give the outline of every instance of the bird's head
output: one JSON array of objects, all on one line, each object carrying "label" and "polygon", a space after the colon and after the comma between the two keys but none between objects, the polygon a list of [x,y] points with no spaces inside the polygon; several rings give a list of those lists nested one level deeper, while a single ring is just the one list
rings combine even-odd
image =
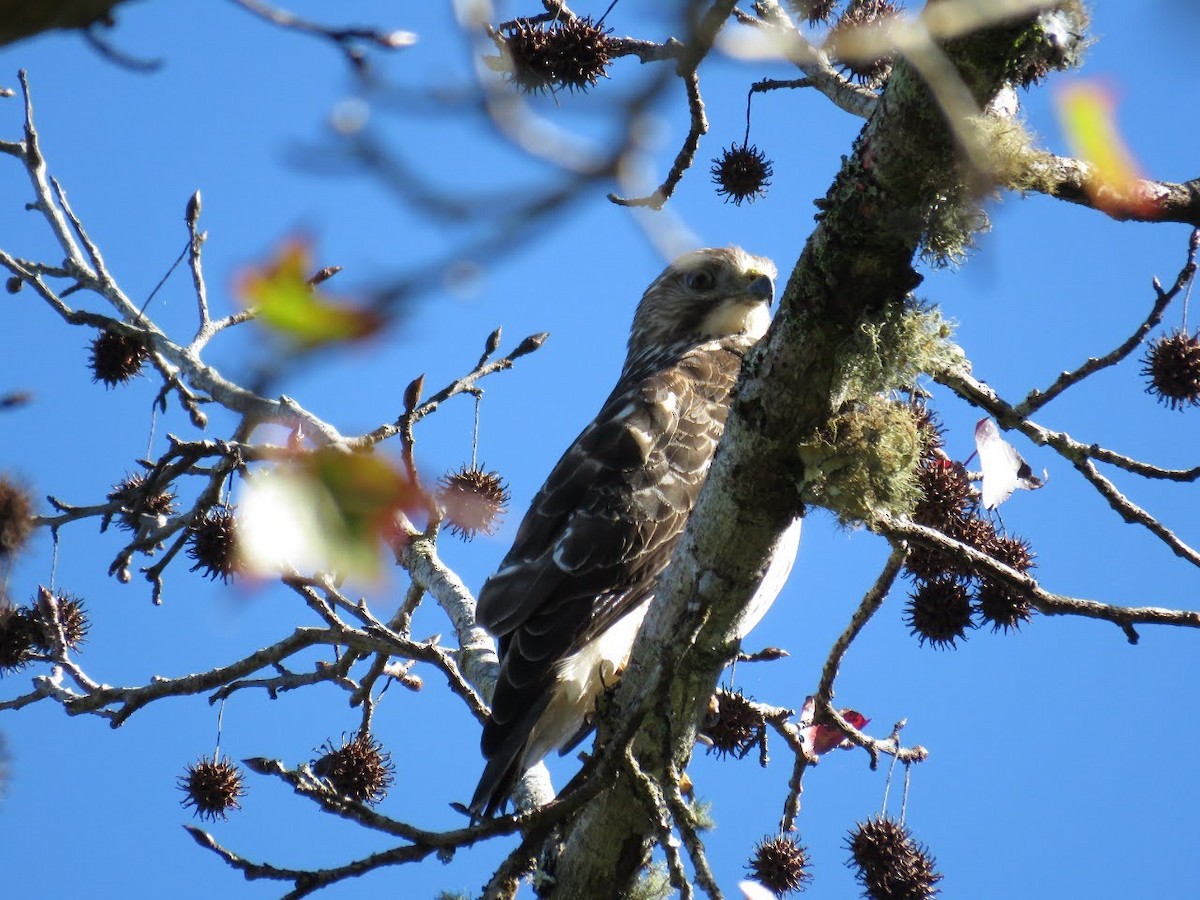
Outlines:
[{"label": "bird's head", "polygon": [[637,309],[629,342],[630,358],[649,349],[691,341],[697,343],[737,335],[759,338],[766,332],[777,270],[769,259],[752,255],[737,247],[698,249],[679,257],[647,288]]}]

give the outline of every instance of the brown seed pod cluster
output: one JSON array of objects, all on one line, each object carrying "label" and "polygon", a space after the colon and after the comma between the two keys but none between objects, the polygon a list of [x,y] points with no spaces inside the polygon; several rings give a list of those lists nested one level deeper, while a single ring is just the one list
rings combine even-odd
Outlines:
[{"label": "brown seed pod cluster", "polygon": [[237,550],[236,521],[233,506],[223,505],[209,510],[199,523],[191,526],[188,555],[195,563],[189,571],[203,570],[203,574],[212,579],[220,578],[225,583],[240,571],[241,565]]},{"label": "brown seed pod cluster", "polygon": [[464,466],[456,471],[444,475],[439,481],[438,498],[445,511],[447,527],[450,531],[466,541],[472,540],[479,532],[489,536],[494,533],[503,519],[510,497],[507,485],[499,473],[474,466]]},{"label": "brown seed pod cluster", "polygon": [[735,144],[722,151],[722,155],[714,160],[711,170],[712,181],[717,187],[717,194],[739,206],[743,201],[752,202],[766,193],[773,171],[773,164],[756,146],[744,144],[740,146]]},{"label": "brown seed pod cluster", "polygon": [[597,84],[600,78],[606,78],[608,68],[611,63],[609,30],[587,16],[545,23],[521,18],[497,34],[504,53],[503,65],[508,79],[527,94],[562,89],[586,91]]},{"label": "brown seed pod cluster", "polygon": [[93,382],[103,381],[108,389],[125,383],[140,374],[142,367],[149,355],[149,351],[143,342],[136,338],[104,328],[91,343],[89,364],[93,374]]},{"label": "brown seed pod cluster", "polygon": [[0,564],[9,561],[26,545],[33,529],[34,502],[28,491],[6,476],[0,475]]},{"label": "brown seed pod cluster", "polygon": [[730,755],[738,759],[744,758],[761,741],[765,727],[765,720],[760,710],[742,692],[719,688],[713,697],[713,704],[702,728],[702,734],[711,741],[708,752],[715,753],[721,758]]},{"label": "brown seed pod cluster", "polygon": [[19,671],[42,655],[52,653],[56,643],[56,615],[64,644],[68,650],[77,650],[86,639],[90,624],[86,611],[81,600],[73,595],[62,592],[54,594],[41,587],[39,597],[29,606],[17,606],[0,596],[0,675],[9,674]]},{"label": "brown seed pod cluster", "polygon": [[219,818],[225,821],[230,811],[241,808],[240,800],[246,793],[242,771],[228,758],[217,758],[214,754],[212,758],[202,757],[195,763],[189,765],[177,781],[177,785],[186,795],[180,804],[185,808],[193,808],[196,816],[214,821]]},{"label": "brown seed pod cluster", "polygon": [[781,896],[802,891],[813,876],[808,870],[809,864],[808,852],[797,837],[785,834],[766,837],[757,845],[746,868],[753,879],[767,888],[777,896]]},{"label": "brown seed pod cluster", "polygon": [[1200,332],[1192,335],[1182,329],[1161,337],[1151,344],[1144,359],[1142,374],[1150,380],[1145,391],[1155,396],[1161,403],[1173,409],[1183,409],[1189,406],[1200,405]]},{"label": "brown seed pod cluster", "polygon": [[943,876],[935,870],[936,863],[926,848],[914,840],[906,826],[884,815],[859,824],[851,831],[847,843],[852,855],[848,865],[856,870],[856,877],[864,889],[865,895],[872,900],[929,900],[940,893],[936,886]]},{"label": "brown seed pod cluster", "polygon": [[143,515],[167,517],[175,513],[175,494],[168,490],[153,490],[148,487],[146,477],[135,472],[115,485],[107,495],[107,500],[119,503],[118,525],[123,529],[135,532],[139,530]]},{"label": "brown seed pod cluster", "polygon": [[317,752],[323,754],[312,762],[313,772],[319,777],[326,779],[337,793],[357,801],[373,805],[383,800],[394,780],[394,767],[390,755],[379,742],[366,733],[360,733],[350,740],[343,739],[340,745],[335,747],[332,741],[327,741]]},{"label": "brown seed pod cluster", "polygon": [[[1032,618],[1032,607],[1028,597],[982,573],[966,559],[952,552],[913,544],[904,566],[916,582],[907,606],[905,622],[920,643],[941,649],[956,646],[974,626],[974,614],[995,631],[1015,629]],[[943,450],[943,431],[934,412],[921,402],[913,408],[925,440],[918,478],[921,494],[912,516],[914,522],[934,529],[1005,564],[1023,574],[1033,569],[1035,556],[1029,543],[1018,536],[1001,535],[984,515],[963,465],[950,460]]]}]

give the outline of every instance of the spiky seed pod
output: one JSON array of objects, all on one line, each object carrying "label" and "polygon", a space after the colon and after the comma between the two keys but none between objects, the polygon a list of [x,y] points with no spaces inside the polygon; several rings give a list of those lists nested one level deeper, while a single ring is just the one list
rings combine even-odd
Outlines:
[{"label": "spiky seed pod", "polygon": [[835,10],[838,0],[788,0],[788,5],[796,17],[811,24],[828,22]]},{"label": "spiky seed pod", "polygon": [[1200,331],[1195,336],[1181,330],[1162,337],[1152,343],[1144,359],[1142,374],[1150,379],[1145,391],[1156,396],[1161,403],[1173,409],[1182,409],[1188,406],[1200,405]]},{"label": "spiky seed pod", "polygon": [[1036,556],[1029,542],[1017,535],[996,536],[990,547],[989,555],[996,560],[1023,574],[1036,567],[1035,560]]},{"label": "spiky seed pod", "polygon": [[808,870],[809,861],[807,848],[800,844],[798,838],[785,834],[765,837],[756,847],[746,868],[751,877],[778,896],[803,891],[807,883],[812,877]]},{"label": "spiky seed pod", "polygon": [[373,805],[381,801],[394,781],[394,767],[389,753],[370,735],[361,733],[348,741],[344,739],[340,747],[334,747],[332,741],[327,741],[317,752],[324,754],[312,762],[313,772],[319,777],[326,779],[337,793],[357,801]]},{"label": "spiky seed pod", "polygon": [[504,45],[506,74],[509,81],[526,93],[540,92],[551,89],[554,83],[553,72],[553,63],[548,54],[549,32],[539,24],[523,19],[518,19],[501,36]]},{"label": "spiky seed pod", "polygon": [[139,529],[142,515],[169,516],[175,513],[175,494],[168,490],[148,492],[146,488],[146,477],[135,472],[116,485],[107,495],[107,500],[119,502],[121,508],[117,523],[124,529],[135,532]]},{"label": "spiky seed pod", "polygon": [[734,145],[724,150],[719,158],[714,159],[711,171],[712,181],[717,187],[717,194],[739,206],[744,201],[752,202],[765,194],[774,170],[771,161],[754,145]]},{"label": "spiky seed pod", "polygon": [[971,515],[962,520],[957,531],[953,532],[949,535],[983,553],[994,557],[999,551],[999,537],[994,526],[989,520],[976,515]]},{"label": "spiky seed pod", "polygon": [[958,573],[955,561],[950,555],[938,550],[913,543],[905,560],[904,567],[906,574],[923,581],[932,581],[939,578],[957,575]]},{"label": "spiky seed pod", "polygon": [[241,565],[237,552],[236,521],[233,506],[221,506],[209,510],[198,524],[192,525],[188,551],[188,556],[196,562],[189,571],[204,570],[203,574],[211,579],[220,578],[224,583],[240,571]]},{"label": "spiky seed pod", "polygon": [[966,586],[959,578],[942,577],[931,581],[920,583],[910,597],[904,622],[922,646],[927,640],[934,649],[956,648],[956,640],[967,638],[966,631],[973,627],[971,605]]},{"label": "spiky seed pod", "polygon": [[[969,524],[975,500],[965,468],[960,464],[947,459],[940,451],[925,453],[916,473],[921,495],[912,513],[914,522],[935,529],[950,537],[962,540],[963,533],[973,527]],[[905,569],[914,576],[930,581],[945,575],[966,574],[967,568],[949,551],[913,544],[905,563]],[[927,438],[930,432],[926,425],[921,431]]]},{"label": "spiky seed pod", "polygon": [[467,542],[477,534],[490,535],[494,533],[505,515],[510,497],[507,486],[498,472],[485,470],[479,467],[465,466],[442,477],[439,481],[438,498],[445,509],[448,529]]},{"label": "spiky seed pod", "polygon": [[[59,591],[52,596],[46,591],[47,596],[57,609],[58,620],[61,625],[66,648],[76,652],[85,640],[90,629],[90,621],[81,598],[69,593]],[[49,652],[54,646],[53,634],[54,624],[52,613],[45,599],[37,599],[30,611],[30,621],[35,647],[44,652]]]},{"label": "spiky seed pod", "polygon": [[1019,630],[1020,626],[1032,620],[1032,605],[1028,598],[1005,585],[984,577],[976,593],[974,606],[984,623],[991,623],[993,633],[999,631]]},{"label": "spiky seed pod", "polygon": [[857,869],[856,878],[865,890],[865,895],[873,900],[930,900],[940,892],[935,886],[944,877],[936,871],[936,864],[927,848],[915,841],[905,826],[885,815],[858,824],[850,833],[847,842],[852,856],[847,865]]},{"label": "spiky seed pod", "polygon": [[[831,28],[826,43],[836,58],[839,43],[846,40],[857,30],[874,24],[885,18],[897,15],[899,11],[898,5],[890,0],[852,0]],[[881,82],[889,75],[893,58],[889,55],[872,60],[853,60],[837,59],[843,73],[849,72],[852,77],[863,84],[876,84]]]},{"label": "spiky seed pod", "polygon": [[34,504],[28,491],[5,476],[0,476],[0,563],[10,560],[25,546],[33,529]]},{"label": "spiky seed pod", "polygon": [[[926,581],[933,581],[942,577],[957,578],[965,578],[973,575],[973,568],[952,551],[913,543],[905,562],[905,571],[916,578]],[[966,519],[952,524],[945,534],[949,537],[960,534]]]},{"label": "spiky seed pod", "polygon": [[965,469],[961,464],[936,456],[926,455],[916,473],[921,494],[911,518],[916,522],[949,534],[960,531],[965,517],[973,503],[972,489]]},{"label": "spiky seed pod", "polygon": [[761,740],[765,723],[763,715],[741,691],[732,691],[721,688],[712,697],[716,703],[715,716],[703,727],[702,732],[712,742],[707,752],[715,753],[722,758],[729,754],[738,759],[745,757]]},{"label": "spiky seed pod", "polygon": [[22,288],[24,281],[18,276],[10,276],[6,281],[5,285],[6,291],[10,294],[18,294]]},{"label": "spiky seed pod", "polygon": [[17,672],[30,663],[35,652],[35,631],[30,621],[28,610],[15,607],[4,598],[0,596],[0,676]]},{"label": "spiky seed pod", "polygon": [[558,22],[551,32],[551,51],[555,57],[554,73],[558,84],[572,91],[577,89],[584,92],[597,84],[600,78],[608,78],[607,69],[611,62],[608,34],[612,31],[594,23],[590,16]]},{"label": "spiky seed pod", "polygon": [[562,87],[584,91],[596,84],[601,77],[607,77],[607,69],[611,62],[608,30],[594,23],[590,17],[552,22],[549,26],[520,18],[500,35],[506,57],[504,61],[507,78],[525,93],[537,93]]},{"label": "spiky seed pod", "polygon": [[219,818],[225,821],[230,811],[241,808],[239,801],[246,793],[241,770],[228,758],[218,759],[215,755],[211,758],[202,757],[195,763],[189,765],[177,781],[178,788],[186,794],[180,804],[185,808],[194,808],[194,814],[203,819],[215,820]]},{"label": "spiky seed pod", "polygon": [[105,329],[101,331],[92,341],[90,351],[90,366],[93,372],[93,381],[103,381],[107,387],[111,388],[127,382],[138,375],[149,354],[145,345],[138,339]]}]

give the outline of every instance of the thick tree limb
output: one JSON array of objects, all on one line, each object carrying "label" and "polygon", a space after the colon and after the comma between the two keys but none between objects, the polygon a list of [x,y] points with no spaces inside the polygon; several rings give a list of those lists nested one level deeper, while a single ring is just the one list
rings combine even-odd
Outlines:
[{"label": "thick tree limb", "polygon": [[[807,477],[796,453],[848,397],[852,348],[860,328],[900,306],[919,279],[911,265],[925,228],[925,215],[948,184],[961,183],[960,153],[939,107],[910,67],[901,61],[827,196],[826,212],[794,268],[772,328],[749,362],[706,487],[671,566],[659,584],[659,600],[648,617],[610,712],[599,723],[602,740],[616,721],[624,724],[643,716],[649,698],[666,705],[670,715],[647,717],[633,747],[642,770],[662,778],[671,766],[683,769],[694,743],[696,728],[723,664],[732,654],[729,632],[760,581],[778,537],[801,510],[800,493]],[[654,833],[628,783],[618,781],[584,810],[571,829],[557,870],[554,897],[615,896],[627,891],[648,855]],[[1003,86],[1006,57],[1021,28],[1012,23],[943,46],[979,109]]]},{"label": "thick tree limb", "polygon": [[1119,221],[1178,222],[1200,227],[1200,178],[1178,183],[1147,179],[1138,180],[1132,187],[1132,196],[1116,196],[1111,190],[1096,186],[1098,182],[1094,167],[1085,161],[1038,151],[1030,150],[1026,161],[1037,183],[1032,189],[1069,202],[1095,209]]}]

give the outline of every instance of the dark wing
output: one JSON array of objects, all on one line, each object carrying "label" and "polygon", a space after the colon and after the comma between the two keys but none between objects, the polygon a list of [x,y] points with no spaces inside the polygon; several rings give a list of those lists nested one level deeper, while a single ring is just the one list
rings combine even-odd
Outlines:
[{"label": "dark wing", "polygon": [[490,762],[480,786],[481,793],[490,780],[489,812],[501,801],[517,775],[528,736],[551,696],[558,662],[583,646],[648,597],[659,574],[665,568],[697,498],[726,418],[728,395],[741,368],[740,347],[735,340],[710,343],[675,356],[673,362],[631,383],[619,383],[599,414],[568,449],[534,499],[499,570],[486,583],[478,596],[478,620],[500,638],[502,664],[481,749]]}]

